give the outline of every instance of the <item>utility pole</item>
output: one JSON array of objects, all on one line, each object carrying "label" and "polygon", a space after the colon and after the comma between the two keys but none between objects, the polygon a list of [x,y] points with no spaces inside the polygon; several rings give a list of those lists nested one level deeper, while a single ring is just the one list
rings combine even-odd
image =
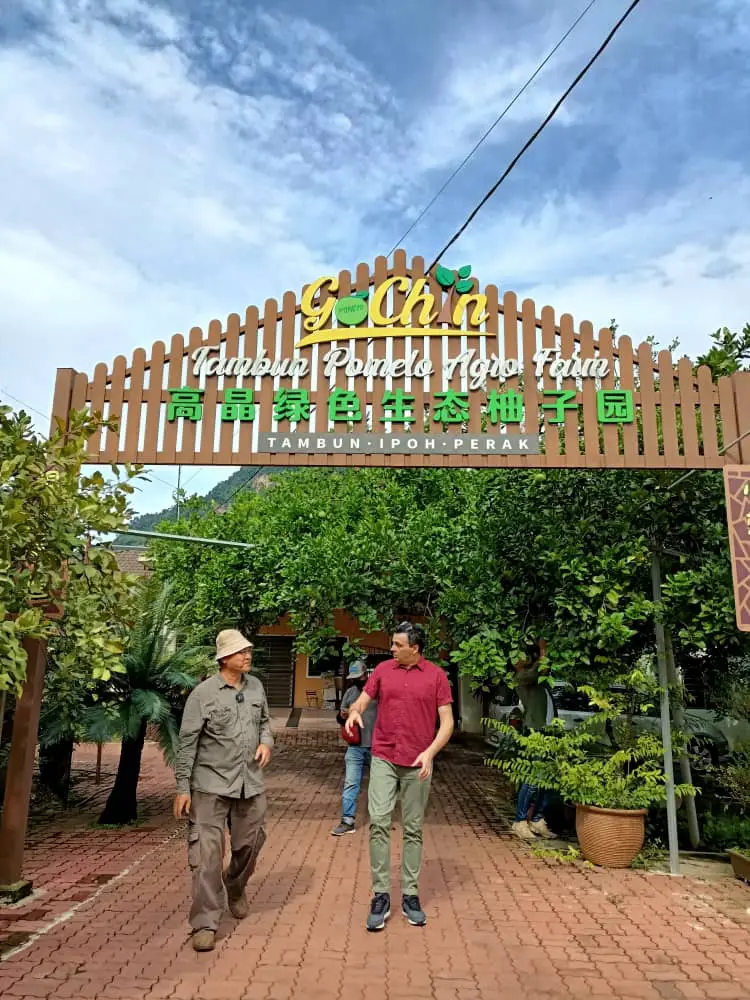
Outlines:
[{"label": "utility pole", "polygon": [[173,497],[176,503],[176,519],[179,523],[181,510],[181,465],[178,465],[177,476],[177,487]]},{"label": "utility pole", "polygon": [[13,903],[31,893],[31,882],[23,878],[23,861],[32,786],[33,772],[46,662],[46,644],[44,640],[25,638],[23,643],[27,658],[27,671],[22,693],[16,704],[8,765],[2,817],[0,821],[0,901]]},{"label": "utility pole", "polygon": [[[683,704],[683,679],[676,666],[670,631],[666,630],[665,636],[667,671],[669,682],[673,688],[679,687],[681,693],[679,699],[675,701],[673,710],[675,725],[682,733],[686,731],[685,715]],[[696,804],[694,796],[688,796],[685,800],[689,834],[691,846],[695,849],[700,845],[700,831],[698,821]],[[692,777],[690,760],[686,749],[682,749],[680,755],[680,770],[683,783],[692,784]]]},{"label": "utility pole", "polygon": [[679,875],[679,854],[673,760],[671,732],[671,721],[665,628],[659,616],[662,593],[661,562],[658,554],[655,550],[652,555],[652,565],[651,569],[653,602],[656,606],[655,626],[660,697],[661,730],[664,756],[664,768],[666,779],[668,839],[670,862],[670,874]]}]

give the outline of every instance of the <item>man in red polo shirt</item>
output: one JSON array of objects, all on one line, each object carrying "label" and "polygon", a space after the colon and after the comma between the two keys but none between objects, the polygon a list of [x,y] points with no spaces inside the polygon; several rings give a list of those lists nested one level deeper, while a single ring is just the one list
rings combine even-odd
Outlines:
[{"label": "man in red polo shirt", "polygon": [[[423,656],[425,633],[421,626],[403,622],[395,629],[391,649],[394,658],[381,663],[370,676],[362,693],[351,708],[346,724],[349,731],[356,725],[363,726],[362,714],[373,699],[378,699],[378,715],[373,735],[369,790],[370,856],[374,895],[367,921],[367,930],[381,931],[390,915],[390,835],[392,813],[399,796],[401,801],[403,837],[402,888],[402,912],[411,925],[422,926],[427,922],[418,897],[418,882],[421,865],[423,820],[430,789],[434,757],[448,743],[453,731],[452,695],[446,673]],[[435,732],[438,717],[439,731]]]}]

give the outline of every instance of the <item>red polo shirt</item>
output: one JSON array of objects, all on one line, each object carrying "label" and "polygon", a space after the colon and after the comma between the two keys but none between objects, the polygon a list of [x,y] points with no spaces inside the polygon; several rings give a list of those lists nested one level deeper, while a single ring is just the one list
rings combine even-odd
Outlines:
[{"label": "red polo shirt", "polygon": [[416,665],[408,669],[393,659],[381,662],[367,680],[364,690],[370,697],[378,700],[378,713],[372,741],[372,754],[395,765],[411,767],[416,758],[434,741],[438,708],[453,702],[447,675],[438,666],[422,657]]}]

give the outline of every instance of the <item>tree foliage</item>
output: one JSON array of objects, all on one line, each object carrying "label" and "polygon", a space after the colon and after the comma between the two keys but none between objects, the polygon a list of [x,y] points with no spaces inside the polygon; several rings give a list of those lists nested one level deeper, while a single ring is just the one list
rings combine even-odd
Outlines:
[{"label": "tree foliage", "polygon": [[[73,414],[68,431],[57,430],[47,440],[34,432],[29,417],[0,406],[0,689],[20,693],[26,674],[26,659],[22,644],[26,637],[55,640],[65,633],[64,651],[59,651],[63,661],[84,663],[92,679],[106,679],[117,669],[122,651],[117,618],[111,609],[124,600],[132,582],[120,572],[113,554],[105,547],[91,547],[90,540],[96,532],[113,532],[125,526],[132,479],[139,471],[126,466],[124,480],[107,481],[100,471],[82,476],[86,441],[101,422],[83,413]],[[43,608],[55,597],[62,599],[67,609],[62,626],[46,617]]]},{"label": "tree foliage", "polygon": [[[506,470],[414,469],[304,470],[277,474],[265,491],[239,490],[225,514],[189,502],[179,532],[244,541],[255,546],[251,552],[163,542],[152,547],[158,574],[174,581],[177,595],[195,600],[198,637],[206,641],[217,628],[234,625],[251,631],[289,613],[301,652],[320,651],[334,634],[333,612],[341,607],[357,617],[365,630],[387,629],[407,612],[427,618],[432,656],[448,650],[464,675],[486,693],[513,678],[512,667],[543,639],[546,645],[545,671],[579,683],[618,677],[654,652],[654,625],[657,615],[670,627],[678,663],[693,665],[708,661],[716,668],[748,653],[748,637],[736,631],[722,479],[719,471],[699,471],[686,480],[673,471],[534,469]],[[717,330],[711,350],[702,359],[718,375],[739,369],[750,355],[750,326],[740,334]],[[652,600],[651,572],[654,553],[659,557],[664,580],[663,599],[657,607]]]},{"label": "tree foliage", "polygon": [[193,616],[189,602],[176,607],[171,587],[152,580],[142,589],[138,610],[123,658],[123,671],[113,675],[85,714],[85,726],[88,737],[97,742],[106,742],[116,738],[121,739],[121,752],[116,780],[100,820],[102,824],[115,825],[131,822],[137,818],[137,789],[143,745],[149,724],[156,728],[166,763],[173,765],[178,747],[180,720],[186,696],[209,667],[208,650],[190,644],[186,639],[186,621]]}]

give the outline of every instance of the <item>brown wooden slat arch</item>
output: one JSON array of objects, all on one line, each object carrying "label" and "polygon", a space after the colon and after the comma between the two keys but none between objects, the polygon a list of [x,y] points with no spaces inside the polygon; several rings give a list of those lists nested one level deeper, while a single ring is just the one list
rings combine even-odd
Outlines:
[{"label": "brown wooden slat arch", "polygon": [[[750,461],[750,439],[722,450],[747,429],[750,418],[750,373],[741,373],[713,382],[708,368],[694,369],[688,358],[676,362],[666,350],[655,359],[649,343],[635,347],[627,336],[615,341],[608,327],[595,336],[591,323],[517,297],[487,285],[488,318],[475,328],[466,318],[464,338],[409,334],[413,348],[434,364],[427,390],[421,378],[411,383],[419,418],[433,395],[445,388],[461,390],[460,368],[443,381],[443,362],[457,357],[464,345],[478,356],[498,353],[523,362],[524,377],[510,376],[501,388],[524,392],[524,431],[531,434],[542,428],[544,449],[537,455],[468,454],[331,456],[323,454],[260,453],[254,446],[255,434],[272,432],[275,387],[293,385],[290,378],[242,376],[242,387],[255,387],[256,422],[242,422],[238,429],[219,419],[223,393],[240,382],[236,374],[201,379],[193,373],[192,353],[205,344],[220,348],[226,356],[256,357],[258,341],[273,360],[279,340],[283,357],[318,358],[318,370],[299,377],[298,386],[309,391],[316,418],[295,428],[304,434],[328,431],[327,389],[319,361],[329,346],[294,348],[301,328],[300,299],[293,291],[285,294],[281,303],[269,298],[260,311],[251,305],[242,316],[232,313],[225,322],[213,319],[205,331],[193,326],[186,344],[182,334],[173,335],[168,349],[158,340],[150,352],[136,350],[130,363],[118,355],[111,368],[98,364],[92,378],[68,368],[59,370],[53,405],[53,422],[66,423],[70,411],[87,407],[123,422],[119,431],[107,430],[93,436],[89,445],[89,461],[155,464],[288,465],[357,465],[407,467],[604,467],[653,468],[720,467],[730,461]],[[576,391],[579,410],[565,413],[563,423],[550,422],[554,412],[544,405],[543,391],[558,384],[548,374],[537,384],[531,359],[543,347],[561,350],[561,356],[608,360],[609,372],[598,387],[591,379],[562,378],[561,387]],[[425,261],[416,257],[410,264],[399,250],[390,262],[382,257],[339,274],[340,294],[370,288],[393,276],[422,281]],[[633,424],[609,425],[598,423],[596,388],[631,390],[637,415]],[[203,423],[166,421],[168,390],[186,385],[203,389]],[[352,347],[355,359],[407,357],[407,341],[397,336],[389,349],[384,338],[358,339],[342,336],[337,345]],[[375,433],[383,427],[381,380],[369,392],[359,378],[358,391]],[[468,432],[479,435],[486,423],[484,391],[473,392]],[[434,296],[438,314],[449,297],[430,274],[425,286]],[[392,297],[396,312],[402,308],[407,294],[398,288]],[[453,327],[444,313],[432,326]],[[348,378],[339,371],[335,385],[345,389]],[[406,389],[406,378],[396,378],[392,387]],[[431,431],[440,431],[429,412],[425,410]],[[463,427],[452,424],[446,432],[460,435]],[[332,294],[324,288],[321,302]]]}]

